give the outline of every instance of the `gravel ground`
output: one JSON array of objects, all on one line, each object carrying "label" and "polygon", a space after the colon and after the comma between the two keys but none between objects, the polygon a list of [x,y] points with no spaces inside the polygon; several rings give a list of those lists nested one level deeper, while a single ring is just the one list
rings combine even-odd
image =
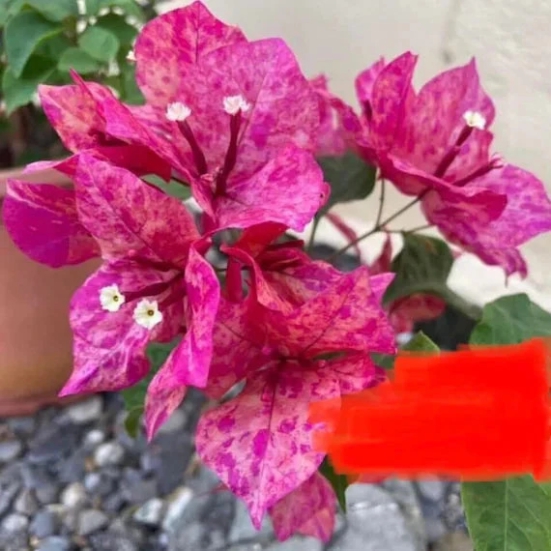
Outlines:
[{"label": "gravel ground", "polygon": [[346,518],[339,515],[337,532],[327,546],[312,539],[296,537],[282,544],[276,541],[268,521],[259,534],[253,529],[243,505],[226,492],[212,490],[217,484],[216,476],[195,462],[192,434],[203,401],[198,393],[191,393],[150,446],[142,436],[135,440],[127,436],[123,428],[124,412],[121,398],[116,395],[97,396],[64,409],[48,408],[35,416],[0,420],[0,549],[4,551],[75,551],[382,551],[473,551],[466,535],[457,484],[435,480],[414,484],[393,479],[380,485],[355,485],[348,490],[349,510]]}]

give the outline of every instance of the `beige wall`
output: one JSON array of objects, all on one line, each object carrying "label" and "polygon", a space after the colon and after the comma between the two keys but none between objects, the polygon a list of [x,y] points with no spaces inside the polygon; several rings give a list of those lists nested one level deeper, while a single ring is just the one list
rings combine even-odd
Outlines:
[{"label": "beige wall", "polygon": [[[333,90],[353,102],[353,79],[358,72],[382,54],[390,58],[408,49],[421,55],[415,82],[420,84],[447,66],[466,62],[472,55],[476,55],[485,87],[493,96],[498,110],[495,147],[511,161],[533,171],[551,188],[551,169],[548,138],[551,128],[551,0],[215,0],[205,0],[206,4],[219,18],[242,27],[250,38],[281,36],[288,42],[297,55],[306,74],[313,75],[323,71],[330,77]],[[528,291],[534,299],[551,310],[551,236],[533,241],[524,249],[532,272],[527,282],[511,281],[508,292]],[[453,274],[452,283],[455,288],[478,302],[486,301],[504,292],[503,277],[499,270],[485,267],[475,259],[467,258],[460,261]],[[357,228],[365,227],[373,216],[376,197],[370,204],[350,205],[343,212],[352,218]],[[402,219],[408,225],[417,224],[419,220],[414,213]],[[401,200],[394,194],[389,205],[389,214]],[[186,5],[187,0],[167,4],[171,7]],[[334,241],[339,239],[328,231],[327,238]]]}]

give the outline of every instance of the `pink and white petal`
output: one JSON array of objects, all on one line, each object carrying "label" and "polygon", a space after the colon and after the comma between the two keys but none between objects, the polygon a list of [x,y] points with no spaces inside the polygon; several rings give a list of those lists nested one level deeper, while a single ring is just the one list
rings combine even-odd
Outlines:
[{"label": "pink and white petal", "polygon": [[399,299],[393,302],[390,308],[390,317],[398,317],[414,323],[423,321],[427,321],[438,318],[444,312],[446,305],[445,301],[434,295],[418,293],[410,296]]},{"label": "pink and white petal", "polygon": [[144,27],[137,39],[135,47],[137,82],[148,103],[152,105],[164,107],[176,97],[182,82],[186,77],[188,66],[200,63],[204,57],[216,49],[247,40],[241,31],[236,27],[227,25],[213,16],[203,3],[196,1],[185,7],[174,10],[155,18]]},{"label": "pink and white petal", "polygon": [[370,273],[376,275],[383,273],[389,272],[391,270],[391,266],[393,254],[393,247],[391,235],[387,233],[385,237],[385,241],[383,247],[379,256],[369,267]]},{"label": "pink and white petal", "polygon": [[203,462],[217,473],[224,484],[247,504],[254,525],[258,528],[266,511],[313,475],[323,460],[323,454],[315,451],[312,446],[312,425],[308,422],[309,402],[326,398],[337,398],[339,390],[337,381],[327,372],[321,373],[319,369],[309,368],[290,363],[259,372],[249,379],[244,391],[235,399],[204,414],[199,423],[196,439],[198,453]]},{"label": "pink and white petal", "polygon": [[237,383],[250,374],[270,363],[271,358],[262,353],[263,330],[258,323],[251,323],[254,314],[252,304],[253,298],[250,296],[243,301],[236,303],[228,301],[224,298],[220,299],[216,322],[213,333],[213,354],[209,376],[205,392],[210,398],[219,399],[225,394]]},{"label": "pink and white petal", "polygon": [[273,506],[269,511],[273,524],[276,537],[281,541],[285,541],[296,533],[313,537],[327,543],[333,535],[335,523],[335,515],[337,507],[337,502],[335,494],[330,484],[320,473],[316,472],[311,477]]},{"label": "pink and white petal", "polygon": [[340,359],[327,361],[324,368],[331,371],[338,380],[341,395],[357,393],[377,385],[386,379],[385,371],[374,363],[368,354],[353,354]]},{"label": "pink and white petal", "polygon": [[398,138],[406,116],[415,98],[415,94],[412,84],[412,77],[418,57],[409,52],[406,52],[386,65],[377,76],[372,87],[371,99],[370,103],[372,112],[371,120],[369,126],[372,145],[377,149],[387,150],[392,147]]},{"label": "pink and white petal", "polygon": [[385,59],[382,56],[368,68],[360,73],[356,78],[355,83],[356,94],[362,106],[365,102],[371,102],[372,98],[373,90],[377,78],[386,65]]},{"label": "pink and white petal", "polygon": [[183,385],[173,370],[162,367],[153,378],[147,389],[145,404],[145,422],[147,437],[150,442],[157,433],[159,429],[169,418],[182,402],[187,392],[187,387]]},{"label": "pink and white petal", "polygon": [[54,86],[40,85],[38,89],[41,105],[46,115],[67,149],[74,152],[100,145],[100,137],[104,128],[102,118],[92,97],[76,85]]},{"label": "pink and white petal", "polygon": [[79,170],[75,176],[77,204],[79,216],[85,226],[100,244],[103,258],[114,259],[130,255],[155,261],[167,262],[174,266],[185,268],[189,246],[200,237],[192,216],[180,201],[143,182],[130,172],[89,155],[81,154],[79,162]]},{"label": "pink and white petal", "polygon": [[211,265],[192,247],[185,273],[186,305],[187,303],[185,322],[187,329],[186,335],[170,355],[163,369],[173,372],[177,380],[183,385],[201,388],[206,386],[213,353],[213,330],[216,319],[220,297],[220,283]]},{"label": "pink and white petal", "polygon": [[266,163],[261,170],[248,179],[240,181],[233,181],[228,187],[226,195],[217,198],[216,215],[219,227],[247,228],[268,221],[282,224],[297,231],[302,231],[329,197],[330,190],[328,185],[324,180],[321,169],[311,154],[294,146],[288,146],[281,150],[278,155]]},{"label": "pink and white petal", "polygon": [[28,256],[35,261],[56,268],[67,265],[74,265],[99,256],[99,247],[96,241],[80,222],[76,206],[74,190],[51,184],[29,183],[11,179],[7,186],[7,193],[2,206],[2,218],[7,231],[14,243]]},{"label": "pink and white petal", "polygon": [[190,123],[197,121],[193,129],[207,157],[207,162],[212,171],[223,164],[230,137],[230,118],[223,110],[224,97],[240,95],[250,104],[250,109],[242,113],[243,121],[239,138],[236,164],[229,179],[238,181],[249,177],[267,163],[280,148],[290,143],[299,148],[314,152],[319,124],[319,108],[316,93],[302,73],[295,56],[282,39],[273,38],[249,42],[240,42],[217,50],[208,55],[187,79],[182,79],[183,88],[178,99],[190,107],[196,115],[195,120],[191,115]]},{"label": "pink and white petal", "polygon": [[370,278],[370,284],[374,299],[376,303],[382,305],[384,295],[386,291],[394,279],[396,275],[394,272],[388,272],[386,273],[380,273],[371,277]]},{"label": "pink and white petal", "polygon": [[395,353],[395,342],[394,333],[388,320],[370,286],[370,281],[368,269],[363,267],[344,275],[333,285],[322,292],[287,316],[274,312],[270,317],[268,330],[274,339],[280,339],[293,355],[297,354],[305,357],[314,357],[319,354],[335,351],[349,351],[391,353]]}]

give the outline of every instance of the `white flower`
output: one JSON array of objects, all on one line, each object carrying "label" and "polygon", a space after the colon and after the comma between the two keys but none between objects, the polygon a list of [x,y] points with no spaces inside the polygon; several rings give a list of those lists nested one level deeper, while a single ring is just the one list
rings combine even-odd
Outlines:
[{"label": "white flower", "polygon": [[184,104],[180,102],[175,102],[168,105],[166,111],[166,118],[171,121],[184,121],[191,113],[191,109]]},{"label": "white flower", "polygon": [[464,113],[463,117],[466,123],[469,127],[476,128],[484,131],[486,124],[486,120],[484,116],[480,113],[476,111],[469,110]]},{"label": "white flower", "polygon": [[142,299],[137,305],[134,311],[133,318],[137,324],[149,330],[153,329],[158,324],[163,320],[163,315],[159,310],[157,301],[151,301],[147,299]]},{"label": "white flower", "polygon": [[132,63],[136,62],[136,58],[135,55],[134,50],[129,50],[128,55],[127,53],[126,60],[131,63]]},{"label": "white flower", "polygon": [[240,111],[245,112],[249,110],[251,106],[240,94],[235,96],[228,96],[223,99],[223,103],[225,112],[231,115],[236,115]]},{"label": "white flower", "polygon": [[100,290],[100,302],[103,309],[111,312],[115,312],[119,310],[124,303],[125,299],[124,295],[120,292],[119,287],[115,284],[105,287]]}]

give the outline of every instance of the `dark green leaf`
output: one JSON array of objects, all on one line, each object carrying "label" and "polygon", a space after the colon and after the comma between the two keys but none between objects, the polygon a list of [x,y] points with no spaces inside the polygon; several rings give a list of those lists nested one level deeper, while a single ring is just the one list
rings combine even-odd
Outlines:
[{"label": "dark green leaf", "polygon": [[62,34],[58,34],[45,40],[35,49],[34,54],[43,56],[58,61],[65,50],[73,46],[68,37]]},{"label": "dark green leaf", "polygon": [[[145,103],[144,97],[136,83],[135,72],[135,65],[126,63],[120,64],[121,70],[122,95],[122,99],[127,103],[135,105],[141,105]],[[185,198],[189,197],[189,195]]]},{"label": "dark green leaf", "polygon": [[517,294],[500,298],[485,306],[483,310],[482,318],[475,327],[470,338],[470,343],[479,345],[494,344],[516,344],[540,336],[551,336],[551,314],[532,302],[526,294]]},{"label": "dark green leaf", "polygon": [[140,423],[142,416],[144,412],[144,407],[140,406],[128,411],[124,422],[125,428],[129,436],[133,438],[137,437],[139,433]]},{"label": "dark green leaf", "polygon": [[9,114],[19,107],[28,103],[32,100],[39,84],[46,82],[49,77],[54,73],[55,66],[51,60],[37,56],[31,56],[23,73],[18,79],[9,66],[4,73],[2,80],[2,89],[6,107],[7,114]]},{"label": "dark green leaf", "polygon": [[58,68],[60,71],[67,72],[72,68],[80,74],[84,75],[96,72],[100,69],[101,65],[98,61],[94,59],[81,49],[75,47],[71,47],[64,51],[59,59]]},{"label": "dark green leaf", "polygon": [[[403,347],[399,348],[404,351],[436,353],[441,349],[426,335],[422,331],[418,331]],[[395,357],[390,355],[373,353],[372,356],[374,362],[379,366],[387,370],[393,369]]]},{"label": "dark green leaf", "polygon": [[85,0],[85,13],[89,16],[93,16],[97,15],[100,9],[101,5],[101,0]]},{"label": "dark green leaf", "polygon": [[105,29],[93,26],[88,26],[79,38],[78,41],[80,48],[91,57],[99,61],[107,63],[111,61],[115,58],[120,45],[117,37],[111,32]]},{"label": "dark green leaf", "polygon": [[144,20],[144,12],[135,0],[99,0],[100,9],[107,8],[118,8],[128,15],[135,17],[140,20]]},{"label": "dark green leaf", "polygon": [[189,186],[181,184],[180,182],[173,180],[167,183],[161,178],[155,175],[148,175],[143,177],[143,180],[159,188],[167,194],[184,201],[191,197],[191,191]]},{"label": "dark green leaf", "polygon": [[108,30],[117,37],[121,45],[126,45],[127,46],[131,45],[138,32],[137,28],[127,23],[124,16],[119,15],[112,13],[106,15],[99,18],[96,23],[95,26]]},{"label": "dark green leaf", "polygon": [[470,534],[477,551],[551,551],[551,484],[536,484],[531,477],[525,476],[498,482],[478,483],[463,483],[462,488],[462,496]]},{"label": "dark green leaf", "polygon": [[478,307],[467,302],[452,291],[447,285],[447,280],[454,261],[452,253],[448,245],[441,239],[415,234],[404,234],[404,247],[392,263],[392,271],[396,273],[396,277],[385,293],[383,302],[387,305],[396,300],[419,293],[426,293],[438,296],[443,299],[450,305],[474,319],[479,319],[481,313]]},{"label": "dark green leaf", "polygon": [[20,11],[24,4],[26,0],[0,0],[0,28],[6,23],[9,18],[13,16]]},{"label": "dark green leaf", "polygon": [[59,22],[63,21],[70,17],[77,18],[79,14],[77,0],[25,0],[25,4],[33,8],[37,11],[41,13],[44,17],[50,21]]},{"label": "dark green leaf", "polygon": [[127,413],[127,417],[125,421],[125,426],[138,427],[143,412],[146,395],[149,384],[166,360],[171,352],[179,342],[179,337],[168,343],[152,343],[148,346],[147,353],[150,363],[150,371],[146,377],[135,385],[122,391],[121,392]]},{"label": "dark green leaf", "polygon": [[343,512],[346,513],[346,498],[345,494],[346,490],[349,485],[349,481],[345,475],[340,475],[336,473],[328,457],[326,457],[320,466],[319,471],[329,482],[334,490],[339,504]]},{"label": "dark green leaf", "polygon": [[6,54],[11,71],[15,79],[20,77],[31,55],[41,42],[50,37],[62,32],[62,27],[45,19],[42,15],[34,11],[27,10],[19,13],[9,20],[5,29],[5,42]]},{"label": "dark green leaf", "polygon": [[[532,477],[527,476],[489,483],[466,483],[462,485],[462,492],[470,533],[475,543],[477,551],[551,551],[551,484],[537,484]],[[481,319],[471,334],[470,343],[476,345],[492,345],[520,343],[535,337],[551,335],[551,315],[532,302],[526,294],[518,294],[501,298],[485,306]]]},{"label": "dark green leaf", "polygon": [[365,199],[373,191],[376,177],[376,170],[373,166],[369,165],[354,153],[350,152],[338,157],[322,157],[317,160],[323,171],[325,179],[331,186],[331,194],[327,203],[320,212],[320,216],[329,211],[335,204],[357,200]]}]

